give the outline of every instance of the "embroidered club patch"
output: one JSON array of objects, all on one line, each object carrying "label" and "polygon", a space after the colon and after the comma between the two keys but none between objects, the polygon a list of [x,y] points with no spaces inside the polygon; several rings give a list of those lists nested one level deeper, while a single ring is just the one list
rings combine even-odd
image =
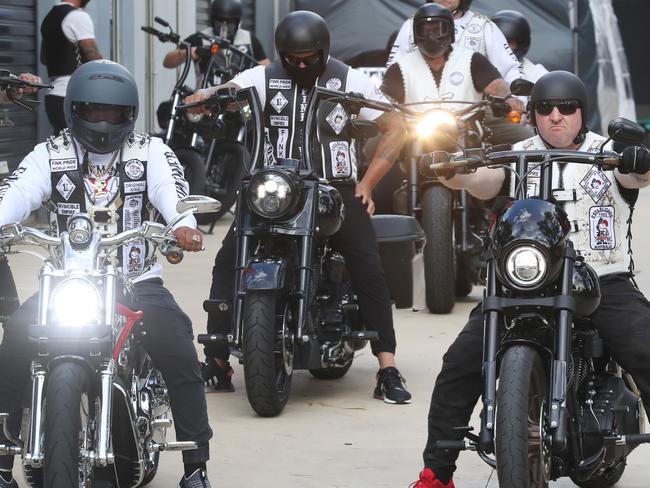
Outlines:
[{"label": "embroidered club patch", "polygon": [[616,246],[615,221],[615,210],[613,206],[604,206],[600,207],[590,207],[589,213],[590,247],[595,250],[613,250]]},{"label": "embroidered club patch", "polygon": [[68,171],[77,169],[77,159],[63,159],[61,160],[51,160],[51,172],[57,172]]},{"label": "embroidered club patch", "polygon": [[146,189],[146,181],[136,181],[134,182],[125,182],[124,185],[124,189],[125,193],[137,193],[144,192]]},{"label": "embroidered club patch", "polygon": [[290,90],[292,87],[292,83],[290,79],[270,79],[269,82],[269,89],[278,90],[276,89],[283,90]]},{"label": "embroidered club patch", "polygon": [[587,173],[584,178],[580,181],[580,185],[596,204],[600,201],[611,185],[611,183],[605,173],[595,166],[592,166]]},{"label": "embroidered club patch", "polygon": [[283,112],[282,111],[287,105],[289,103],[286,97],[280,92],[278,92],[271,100],[271,106],[279,113]]},{"label": "embroidered club patch", "polygon": [[74,203],[57,203],[57,213],[60,215],[65,215],[69,216],[80,212],[80,204]]},{"label": "embroidered club patch", "polygon": [[326,118],[326,120],[332,128],[337,135],[339,135],[345,127],[347,123],[348,119],[348,114],[339,102],[336,105],[328,115]]},{"label": "embroidered club patch", "polygon": [[289,131],[285,128],[278,129],[277,150],[277,157],[281,159],[286,158],[287,150],[288,137]]},{"label": "embroidered club patch", "polygon": [[450,75],[450,81],[453,85],[458,86],[459,86],[463,83],[464,79],[464,75],[460,72],[455,72]]},{"label": "embroidered club patch", "polygon": [[482,26],[479,24],[469,24],[467,28],[468,32],[472,34],[477,34],[482,31]]},{"label": "embroidered club patch", "polygon": [[473,51],[478,52],[480,47],[480,39],[473,37],[468,36],[465,40],[465,48]]},{"label": "embroidered club patch", "polygon": [[327,88],[331,90],[338,90],[341,88],[342,84],[341,80],[338,78],[330,78],[326,83],[326,88]]},{"label": "embroidered club patch", "polygon": [[349,146],[346,141],[334,141],[329,143],[331,158],[332,174],[334,178],[347,178],[351,176],[352,172],[350,159]]},{"label": "embroidered club patch", "polygon": [[125,166],[125,172],[128,177],[133,180],[136,180],[142,177],[144,173],[144,166],[142,162],[136,159],[132,159],[127,162]]},{"label": "embroidered club patch", "polygon": [[287,116],[272,116],[274,115],[270,116],[270,120],[271,126],[276,127],[288,127],[289,123],[289,117]]},{"label": "embroidered club patch", "polygon": [[69,177],[65,173],[59,181],[56,186],[56,188],[63,198],[67,201],[70,197],[76,187]]}]

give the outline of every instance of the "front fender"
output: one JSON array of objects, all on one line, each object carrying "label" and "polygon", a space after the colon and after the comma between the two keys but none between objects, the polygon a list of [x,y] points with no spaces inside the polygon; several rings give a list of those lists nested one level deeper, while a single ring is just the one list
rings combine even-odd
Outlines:
[{"label": "front fender", "polygon": [[279,290],[285,288],[287,281],[287,271],[288,267],[287,263],[283,258],[255,258],[250,261],[243,272],[243,282],[242,284],[244,291],[255,290]]}]

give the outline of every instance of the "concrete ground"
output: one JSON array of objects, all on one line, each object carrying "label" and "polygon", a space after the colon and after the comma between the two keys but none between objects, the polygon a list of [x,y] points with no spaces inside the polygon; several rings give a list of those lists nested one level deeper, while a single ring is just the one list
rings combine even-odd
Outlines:
[{"label": "concrete ground", "polygon": [[[330,382],[316,380],[307,372],[295,372],[290,402],[278,418],[259,418],[251,409],[246,398],[241,366],[235,363],[235,392],[228,394],[206,393],[213,434],[209,472],[213,487],[372,488],[376,487],[405,488],[416,479],[422,464],[421,454],[426,440],[426,422],[430,395],[444,352],[461,329],[470,310],[478,301],[482,291],[476,287],[469,298],[457,304],[451,315],[435,316],[425,311],[398,310],[394,315],[398,342],[397,363],[413,396],[413,404],[406,406],[389,405],[371,398],[377,364],[368,348],[361,351],[352,369],[343,379]],[[179,266],[165,266],[166,285],[193,320],[196,334],[204,331],[206,317],[201,304],[208,293],[213,257],[231,220],[219,222],[214,235],[206,238],[207,252],[187,256]],[[650,231],[645,227],[650,209],[650,195],[647,191],[637,203],[634,234],[639,285],[650,293],[650,269],[650,256],[643,251],[650,248]],[[455,479],[457,488],[497,487],[496,476],[474,453],[462,453]],[[38,263],[33,257],[12,255],[11,262],[22,300],[35,291]],[[645,488],[649,485],[644,463],[650,453],[650,447],[645,446],[636,450],[630,458],[626,473],[617,487]],[[159,474],[150,486],[154,488],[176,488],[182,469],[180,453],[162,453]],[[574,486],[570,481],[564,480],[551,485],[558,488]],[[422,289],[417,300],[422,307]],[[478,425],[477,410],[472,424]]]}]

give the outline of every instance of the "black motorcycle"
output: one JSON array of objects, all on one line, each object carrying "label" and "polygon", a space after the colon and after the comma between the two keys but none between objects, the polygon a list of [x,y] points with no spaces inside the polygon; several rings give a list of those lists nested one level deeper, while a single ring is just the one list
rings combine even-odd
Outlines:
[{"label": "black motorcycle", "polygon": [[[498,211],[491,229],[487,257],[487,284],[482,308],[485,318],[483,369],[484,383],[480,434],[471,434],[471,427],[457,427],[466,435],[467,441],[438,441],[438,449],[476,450],[484,461],[496,468],[500,488],[546,488],[550,480],[568,476],[579,486],[590,488],[609,488],[622,476],[628,455],[638,444],[650,442],[650,434],[643,434],[643,405],[633,379],[613,359],[588,318],[600,304],[599,278],[594,271],[576,252],[568,237],[571,227],[567,215],[553,198],[552,185],[553,163],[586,164],[606,170],[614,168],[620,161],[618,154],[602,150],[598,153],[558,150],[506,151],[460,158],[432,164],[433,169],[467,171],[483,166],[515,167],[512,176],[515,180],[515,198]],[[620,143],[637,143],[645,132],[640,126],[624,119],[615,119],[609,126],[610,137]],[[534,168],[541,173],[539,197],[527,198],[527,179]]]},{"label": "black motorcycle", "polygon": [[[375,331],[366,331],[358,309],[357,298],[352,288],[343,256],[330,247],[328,238],[337,232],[344,217],[344,208],[339,191],[317,175],[317,164],[320,147],[319,125],[326,119],[318,108],[324,103],[341,104],[350,113],[357,113],[363,106],[385,111],[393,109],[391,105],[368,101],[360,97],[320,88],[313,88],[307,109],[306,128],[303,137],[303,160],[281,159],[274,165],[266,166],[262,147],[264,139],[262,112],[256,90],[250,88],[208,99],[205,104],[237,105],[250,112],[257,132],[251,146],[252,164],[242,183],[236,215],[237,264],[234,307],[231,311],[228,303],[210,300],[204,304],[205,311],[225,314],[232,319],[232,333],[225,338],[217,334],[200,336],[198,342],[228,341],[233,354],[243,362],[248,401],[260,416],[277,416],[288,401],[294,369],[307,369],[318,379],[339,379],[351,368],[355,352],[379,336]],[[353,120],[348,123],[355,138],[366,138],[378,132],[373,122]],[[406,220],[419,227],[411,217],[394,216],[384,220],[375,228],[382,228],[396,240],[400,239],[393,227]]]},{"label": "black motorcycle", "polygon": [[161,42],[174,44],[186,52],[186,58],[181,75],[177,81],[172,92],[171,100],[164,102],[158,107],[157,114],[158,123],[166,132],[157,134],[175,153],[184,170],[184,175],[189,185],[191,194],[203,194],[205,187],[205,166],[202,156],[202,146],[194,134],[194,124],[196,120],[177,110],[177,106],[181,104],[184,98],[192,94],[193,90],[184,84],[189,74],[192,62],[191,55],[191,46],[186,42],[181,40],[179,34],[174,32],[166,21],[156,16],[155,21],[161,25],[168,28],[169,32],[165,33],[149,26],[142,26],[141,29],[148,34],[156,36]]}]

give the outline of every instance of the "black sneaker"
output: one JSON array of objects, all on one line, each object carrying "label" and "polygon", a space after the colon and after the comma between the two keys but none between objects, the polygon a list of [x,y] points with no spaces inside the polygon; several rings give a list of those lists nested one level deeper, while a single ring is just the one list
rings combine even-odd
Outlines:
[{"label": "black sneaker", "polygon": [[379,370],[377,374],[377,385],[374,391],[374,398],[383,400],[385,403],[394,404],[407,404],[411,403],[411,395],[406,389],[404,385],[405,381],[399,372],[395,367],[388,367]]},{"label": "black sneaker", "polygon": [[226,362],[227,366],[223,368],[212,358],[206,358],[206,362],[201,364],[202,376],[208,387],[212,386],[214,392],[234,392],[234,387],[231,379],[234,373],[234,371],[229,362]]},{"label": "black sneaker", "polygon": [[211,488],[211,485],[207,477],[206,471],[202,469],[198,469],[189,477],[183,476],[179,483],[179,488]]},{"label": "black sneaker", "polygon": [[10,472],[0,472],[0,488],[18,488],[18,484],[17,483]]}]

